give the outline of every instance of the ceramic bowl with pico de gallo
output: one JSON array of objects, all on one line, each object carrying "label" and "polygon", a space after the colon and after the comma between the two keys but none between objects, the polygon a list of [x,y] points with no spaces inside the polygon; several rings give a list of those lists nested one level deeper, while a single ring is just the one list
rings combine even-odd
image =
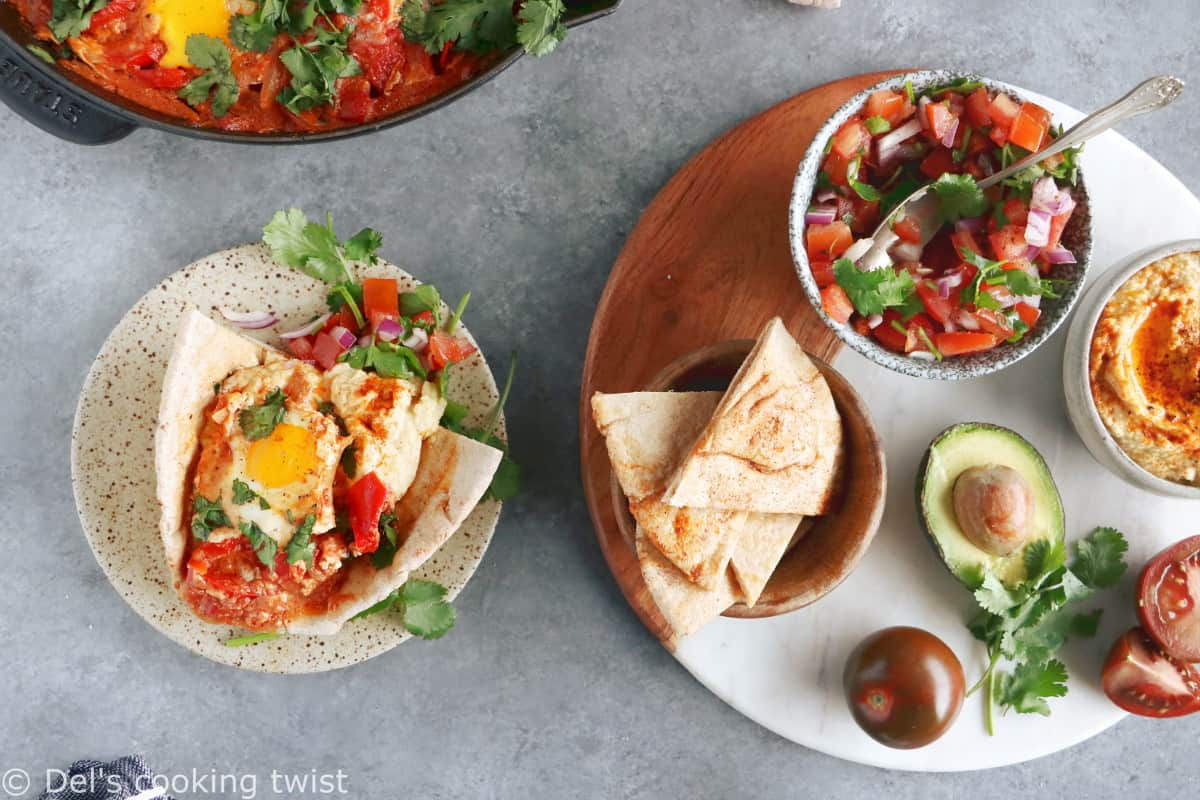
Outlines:
[{"label": "ceramic bowl with pico de gallo", "polygon": [[[1058,329],[1079,296],[1091,251],[1091,215],[1076,148],[1066,150],[986,190],[977,182],[1044,148],[1063,132],[1047,110],[1013,87],[984,78],[945,71],[923,71],[896,76],[861,93],[842,106],[817,133],[802,162],[793,189],[790,213],[790,238],[798,275],[812,305],[844,342],[876,362],[911,376],[953,380],[992,373],[1028,355]],[[894,212],[904,199],[926,184],[938,202],[937,234],[920,230],[918,219]],[[899,238],[887,253],[892,264],[865,271],[853,261],[885,219]]]}]

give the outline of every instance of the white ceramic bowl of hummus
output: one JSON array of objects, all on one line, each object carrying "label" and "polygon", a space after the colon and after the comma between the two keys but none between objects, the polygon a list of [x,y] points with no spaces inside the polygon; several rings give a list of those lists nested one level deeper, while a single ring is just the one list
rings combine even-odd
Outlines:
[{"label": "white ceramic bowl of hummus", "polygon": [[[1112,472],[1131,484],[1160,495],[1200,500],[1200,485],[1188,484],[1179,472],[1181,461],[1185,463],[1190,455],[1162,441],[1137,443],[1138,432],[1121,433],[1124,420],[1142,412],[1131,403],[1113,410],[1112,404],[1124,402],[1119,389],[1103,401],[1107,407],[1102,411],[1093,390],[1091,371],[1093,341],[1099,324],[1114,297],[1144,269],[1167,259],[1200,251],[1200,238],[1174,242],[1141,252],[1101,276],[1085,293],[1069,330],[1064,357],[1063,378],[1067,410],[1074,428],[1093,457]],[[1139,288],[1154,290],[1156,299],[1176,287],[1148,284]],[[1109,376],[1108,381],[1119,381],[1135,372],[1129,364],[1113,368],[1127,375]],[[1114,303],[1114,310],[1105,323],[1106,331],[1114,325],[1113,316],[1121,307]],[[1123,349],[1115,361],[1132,360],[1134,356]],[[1156,457],[1148,455],[1152,443],[1163,451]],[[1115,429],[1121,437],[1130,436],[1126,441],[1129,452],[1114,434]],[[1174,473],[1178,479],[1168,479],[1159,475]],[[1130,453],[1142,450],[1139,461]],[[1156,462],[1154,471],[1148,468],[1150,459]],[[1128,345],[1133,337],[1127,334],[1123,343]],[[1191,433],[1200,440],[1200,428]],[[1190,457],[1194,460],[1197,449],[1191,449]]]}]

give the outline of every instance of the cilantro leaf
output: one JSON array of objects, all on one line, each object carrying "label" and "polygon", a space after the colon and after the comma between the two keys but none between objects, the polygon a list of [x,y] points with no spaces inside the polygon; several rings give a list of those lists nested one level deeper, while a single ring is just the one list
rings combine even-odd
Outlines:
[{"label": "cilantro leaf", "polygon": [[315,515],[310,513],[306,515],[288,543],[286,550],[286,559],[288,564],[293,564],[303,561],[311,569],[315,555],[315,544],[312,540],[312,534],[316,519]]},{"label": "cilantro leaf", "polygon": [[269,437],[283,420],[286,414],[285,403],[285,394],[277,387],[265,399],[263,403],[245,408],[239,412],[238,421],[243,433],[248,440],[254,441]]},{"label": "cilantro leaf", "polygon": [[1050,709],[1044,698],[1062,697],[1067,694],[1067,672],[1064,664],[1057,660],[1050,660],[1044,663],[1026,663],[1018,665],[1012,673],[998,673],[998,696],[1002,706],[1011,707],[1019,713],[1035,713],[1045,716],[1050,716]]},{"label": "cilantro leaf", "polygon": [[272,632],[264,632],[244,636],[231,638],[225,642],[225,646],[233,648],[249,646],[281,638],[284,634]]},{"label": "cilantro leaf", "polygon": [[110,0],[53,0],[51,17],[48,24],[52,34],[57,42],[62,42],[69,38],[79,37],[90,26],[93,14],[107,6]]},{"label": "cilantro leaf", "polygon": [[371,556],[372,565],[377,569],[384,569],[392,564],[399,547],[399,536],[395,526],[397,521],[396,515],[391,511],[381,514],[378,526],[381,535],[379,547]]},{"label": "cilantro leaf", "polygon": [[34,43],[30,43],[25,46],[26,50],[47,64],[53,66],[57,63],[55,57],[42,45]]},{"label": "cilantro leaf", "polygon": [[516,38],[517,43],[521,45],[528,54],[539,57],[550,54],[566,37],[567,29],[562,19],[566,9],[562,0],[525,0],[520,7]]},{"label": "cilantro leaf", "polygon": [[252,14],[235,16],[231,19],[229,33],[231,42],[243,50],[257,52],[267,52],[270,48],[279,32],[287,29],[291,20],[287,0],[260,0],[258,7]]},{"label": "cilantro leaf", "polygon": [[980,607],[989,612],[998,615],[1003,614],[1021,603],[1024,598],[1008,588],[992,572],[986,572],[984,576],[983,583],[973,594]]},{"label": "cilantro leaf", "polygon": [[456,620],[455,609],[444,599],[448,591],[438,583],[410,578],[401,588],[391,593],[387,598],[358,614],[352,619],[357,619],[392,610],[400,611],[403,615],[403,626],[412,633],[426,639],[438,639],[452,628]]},{"label": "cilantro leaf", "polygon": [[1065,552],[1060,540],[1039,539],[1026,546],[1023,557],[1027,581],[1037,581],[1048,573],[1059,568],[1065,564]]},{"label": "cilantro leaf", "polygon": [[870,185],[858,180],[858,176],[861,165],[861,158],[856,158],[850,164],[847,170],[847,181],[849,185],[860,198],[868,202],[872,202],[880,200],[881,195],[877,189]]},{"label": "cilantro leaf", "polygon": [[345,242],[345,257],[354,261],[366,261],[373,264],[378,261],[376,252],[382,245],[382,235],[377,231],[371,228],[364,228]]},{"label": "cilantro leaf", "polygon": [[197,106],[211,99],[211,109],[214,116],[219,118],[225,116],[239,97],[240,88],[232,67],[232,56],[227,46],[221,39],[204,34],[193,34],[187,37],[185,48],[187,56],[193,65],[205,71],[178,90],[178,96],[192,106]]},{"label": "cilantro leaf", "polygon": [[337,91],[336,84],[339,79],[361,74],[362,68],[348,49],[349,38],[355,27],[351,24],[347,24],[343,29],[334,31],[319,27],[313,28],[311,41],[298,43],[292,48],[281,53],[280,60],[292,75],[289,85],[282,90],[276,99],[295,114],[323,105],[331,105],[335,101]]},{"label": "cilantro leaf", "polygon": [[1075,544],[1075,558],[1071,565],[1071,571],[1082,583],[1093,588],[1107,588],[1116,584],[1128,568],[1123,557],[1129,547],[1123,535],[1114,528],[1100,527]]},{"label": "cilantro leaf", "polygon": [[196,539],[206,542],[212,530],[216,528],[228,527],[232,524],[219,500],[211,501],[197,493],[193,500],[193,509],[192,532]]},{"label": "cilantro leaf", "polygon": [[277,542],[268,535],[255,522],[244,522],[239,524],[239,530],[249,541],[261,563],[270,568],[274,568],[277,549]]},{"label": "cilantro leaf", "polygon": [[889,121],[879,116],[873,116],[866,119],[864,123],[869,132],[873,135],[877,135],[889,132],[892,127]]},{"label": "cilantro leaf", "polygon": [[449,43],[461,50],[487,51],[512,47],[517,41],[517,24],[511,0],[448,0],[428,6],[420,0],[405,0],[401,13],[405,38],[420,42],[430,54],[440,53]]},{"label": "cilantro leaf", "polygon": [[835,280],[847,293],[857,312],[865,317],[880,314],[887,308],[905,306],[915,293],[915,285],[912,275],[906,271],[898,271],[890,267],[867,271],[860,270],[851,260],[843,258],[836,261],[834,265]]},{"label": "cilantro leaf", "polygon": [[400,311],[403,316],[410,317],[425,311],[431,312],[436,321],[439,317],[442,302],[440,294],[436,287],[431,284],[421,284],[410,291],[402,292],[399,297]]},{"label": "cilantro leaf", "polygon": [[427,372],[422,363],[419,355],[409,347],[398,343],[378,342],[368,346],[355,346],[341,356],[339,360],[356,369],[368,371],[372,370],[386,378],[427,378]]},{"label": "cilantro leaf", "polygon": [[353,250],[355,260],[369,260],[383,240],[378,233],[369,229],[359,232],[344,248],[333,229],[331,216],[327,214],[325,224],[310,222],[302,210],[293,207],[286,211],[278,211],[263,229],[263,241],[271,250],[274,258],[284,264],[320,281],[333,285],[337,298],[336,308],[331,293],[330,308],[335,311],[343,304],[350,303],[356,312],[361,301],[361,287],[354,281],[347,264],[347,252]]},{"label": "cilantro leaf", "polygon": [[972,176],[965,174],[960,175],[947,173],[930,185],[930,191],[938,198],[940,216],[947,222],[955,222],[964,218],[973,218],[981,215],[988,209],[988,202]]}]

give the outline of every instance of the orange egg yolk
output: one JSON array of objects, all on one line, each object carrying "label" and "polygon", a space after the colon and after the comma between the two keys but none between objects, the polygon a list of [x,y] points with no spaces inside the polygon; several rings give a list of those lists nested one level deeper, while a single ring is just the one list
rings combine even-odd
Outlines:
[{"label": "orange egg yolk", "polygon": [[279,424],[268,437],[251,442],[247,456],[247,471],[249,476],[267,488],[278,488],[301,481],[314,469],[316,462],[316,443],[310,431],[305,428],[288,424]]}]

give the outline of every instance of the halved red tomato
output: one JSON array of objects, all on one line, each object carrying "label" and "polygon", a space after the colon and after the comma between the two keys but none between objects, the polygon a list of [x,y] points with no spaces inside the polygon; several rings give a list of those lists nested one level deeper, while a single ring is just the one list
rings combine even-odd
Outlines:
[{"label": "halved red tomato", "polygon": [[312,338],[306,336],[292,339],[286,341],[288,349],[295,357],[301,360],[314,360],[314,351]]},{"label": "halved red tomato", "polygon": [[131,13],[139,4],[140,0],[109,0],[108,4],[93,13],[89,22],[89,30],[95,29]]},{"label": "halved red tomato", "polygon": [[260,596],[264,593],[264,586],[254,580],[262,575],[263,566],[246,538],[240,536],[217,542],[205,542],[194,548],[187,563],[188,577],[193,584],[210,589],[228,598],[248,599]]},{"label": "halved red tomato", "polygon": [[1134,627],[1121,636],[1112,647],[1105,662],[1102,675],[1102,688],[1113,703],[1128,712],[1142,716],[1161,718],[1184,716],[1200,709],[1200,679],[1192,666],[1166,655],[1142,628]]},{"label": "halved red tomato", "polygon": [[951,235],[951,240],[959,257],[966,261],[970,255],[978,256],[982,251],[974,236],[970,231],[964,230],[956,230]]},{"label": "halved red tomato", "polygon": [[1164,651],[1172,657],[1190,662],[1200,661],[1200,614],[1197,604],[1200,599],[1200,536],[1192,536],[1167,547],[1152,558],[1144,568],[1139,579],[1137,595],[1137,613],[1142,626]]},{"label": "halved red tomato", "polygon": [[996,97],[992,99],[989,110],[993,125],[1006,135],[1013,121],[1020,109],[1020,105],[1005,93],[998,93]]},{"label": "halved red tomato", "polygon": [[822,289],[820,293],[822,302],[822,307],[833,320],[840,323],[846,323],[854,313],[853,305],[844,289],[835,283]]},{"label": "halved red tomato", "polygon": [[1022,302],[1016,304],[1015,309],[1019,317],[1031,330],[1036,324],[1040,318],[1041,312],[1039,308],[1030,305]]},{"label": "halved red tomato", "polygon": [[336,327],[343,327],[352,332],[359,333],[358,324],[353,313],[347,306],[344,306],[336,312],[332,314],[323,327],[323,331],[328,332],[332,330]]},{"label": "halved red tomato", "polygon": [[344,78],[338,81],[335,111],[339,119],[356,123],[362,122],[369,118],[374,111],[375,101],[371,94],[371,83],[367,78],[360,75]]},{"label": "halved red tomato", "polygon": [[880,117],[886,120],[894,127],[911,115],[914,107],[909,103],[905,94],[888,90],[880,90],[871,94],[868,99],[865,113],[867,117]]},{"label": "halved red tomato", "polygon": [[322,369],[329,370],[334,366],[344,350],[341,346],[329,333],[322,331],[317,334],[313,343],[312,357]]},{"label": "halved red tomato", "polygon": [[[917,313],[907,323],[903,323],[907,332],[905,336],[904,352],[909,353],[929,350],[926,340],[932,342],[936,329],[931,318],[925,314]],[[925,335],[921,335],[922,330]]]},{"label": "halved red tomato", "polygon": [[921,163],[919,169],[926,176],[935,180],[944,174],[960,172],[959,167],[954,163],[951,151],[942,147],[936,147]]},{"label": "halved red tomato", "polygon": [[828,174],[831,181],[834,185],[845,187],[849,185],[847,176],[850,163],[852,159],[845,158],[832,151],[826,158],[823,164],[822,169]]},{"label": "halved red tomato", "polygon": [[999,311],[984,308],[975,310],[974,315],[983,331],[994,335],[1002,339],[1006,339],[1014,334],[1014,327],[1006,315]]}]

